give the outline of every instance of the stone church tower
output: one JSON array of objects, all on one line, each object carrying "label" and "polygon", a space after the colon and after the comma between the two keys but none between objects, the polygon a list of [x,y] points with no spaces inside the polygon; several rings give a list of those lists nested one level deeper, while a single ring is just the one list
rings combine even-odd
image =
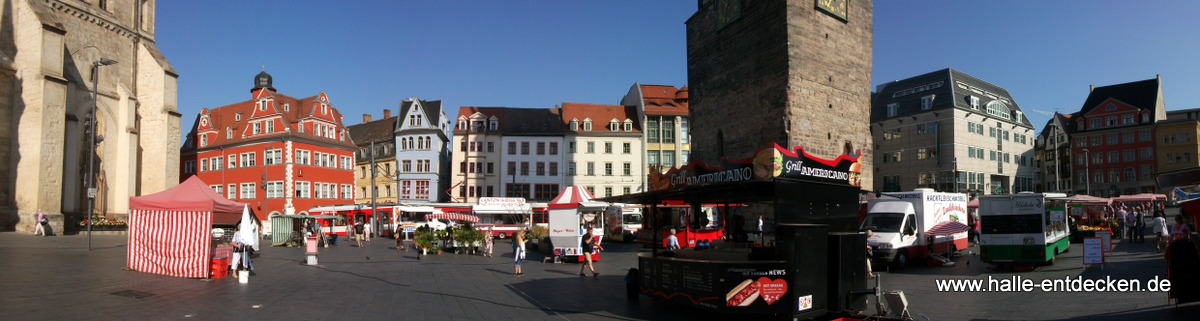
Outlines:
[{"label": "stone church tower", "polygon": [[158,192],[178,184],[180,115],[177,111],[177,74],[155,46],[155,0],[0,0],[0,230],[33,231],[35,214],[40,210],[49,215],[53,233],[73,232],[87,209],[88,196],[85,184],[90,148],[86,127],[93,104],[93,89],[96,93],[98,140],[95,156],[96,213],[124,219],[128,212],[128,197]]},{"label": "stone church tower", "polygon": [[814,1],[810,0],[764,1],[720,0],[699,0],[699,9],[687,22],[688,81],[692,122],[692,159],[714,164],[721,157],[736,159],[749,157],[759,148],[768,147],[773,142],[788,147],[801,146],[812,155],[828,159],[844,154],[862,151],[863,187],[872,187],[872,162],[870,125],[873,19],[873,3],[869,0]]}]

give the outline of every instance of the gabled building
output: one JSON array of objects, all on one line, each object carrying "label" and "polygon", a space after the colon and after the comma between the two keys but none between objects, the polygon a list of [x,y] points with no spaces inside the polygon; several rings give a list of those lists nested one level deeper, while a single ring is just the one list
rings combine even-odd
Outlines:
[{"label": "gabled building", "polygon": [[451,148],[449,144],[452,128],[450,120],[444,112],[442,100],[420,100],[413,97],[403,101],[399,108],[400,119],[396,124],[394,137],[397,148],[396,157],[399,166],[395,176],[400,187],[398,197],[401,202],[421,203],[428,202],[440,202],[448,200],[450,195],[445,192],[450,187],[451,161]]},{"label": "gabled building", "polygon": [[[607,197],[642,192],[646,175],[646,169],[641,163],[645,149],[643,145],[643,137],[636,107],[629,106],[569,103],[562,103],[562,125],[566,127],[564,134],[566,149],[563,162],[566,166],[565,184],[585,187],[595,197]],[[664,116],[671,118],[679,116]]]},{"label": "gabled building", "polygon": [[1072,115],[1062,114],[1056,112],[1037,136],[1035,148],[1035,158],[1037,162],[1037,180],[1034,192],[1045,192],[1068,193],[1073,191],[1072,182],[1070,133],[1069,133]]},{"label": "gabled building", "polygon": [[[688,96],[687,86],[677,89],[672,86],[639,84],[635,83],[621,101],[621,106],[635,106],[639,116],[635,119],[642,129],[645,150],[640,165],[648,170],[658,170],[662,172],[689,162],[691,147],[691,141]],[[641,185],[645,188],[645,178],[641,177]]]},{"label": "gabled building", "polygon": [[1075,192],[1081,194],[1087,193],[1104,197],[1156,191],[1154,176],[1156,172],[1154,124],[1167,118],[1161,87],[1161,77],[1152,79],[1100,87],[1093,87],[1081,108],[1071,119],[1073,128],[1072,137],[1073,171],[1088,175],[1075,175]]},{"label": "gabled building", "polygon": [[393,117],[391,109],[384,109],[382,119],[376,120],[369,114],[363,114],[363,123],[346,127],[357,148],[355,155],[355,204],[398,204],[398,182],[397,171],[398,167],[397,158],[397,142],[395,138],[395,131],[397,127],[397,118]]},{"label": "gabled building", "polygon": [[1034,128],[1011,96],[1005,89],[953,69],[945,69],[880,85],[872,97],[871,124],[876,153],[874,191],[902,191],[925,187],[941,191],[969,193],[979,195],[1006,194],[1034,190],[1035,160],[1033,150],[1035,142]]},{"label": "gabled building", "polygon": [[230,199],[250,204],[253,212],[260,220],[275,214],[305,214],[311,208],[317,206],[350,204],[354,202],[354,177],[356,147],[343,123],[342,115],[332,104],[326,93],[299,99],[276,93],[271,75],[263,72],[255,77],[250,99],[222,107],[202,110],[181,149],[181,180],[196,174],[218,193]]}]

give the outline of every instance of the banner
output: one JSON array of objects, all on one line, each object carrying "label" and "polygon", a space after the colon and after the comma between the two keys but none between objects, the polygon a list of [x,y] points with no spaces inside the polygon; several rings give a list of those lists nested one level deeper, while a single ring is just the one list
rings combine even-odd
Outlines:
[{"label": "banner", "polygon": [[794,153],[776,144],[771,147],[758,150],[752,158],[735,161],[722,160],[720,166],[711,167],[702,162],[696,162],[670,170],[664,174],[657,175],[655,170],[650,175],[650,190],[661,190],[717,183],[769,180],[776,178],[788,178],[861,187],[861,166],[856,159],[844,154],[833,160],[820,159],[805,153],[802,147],[796,147]]}]

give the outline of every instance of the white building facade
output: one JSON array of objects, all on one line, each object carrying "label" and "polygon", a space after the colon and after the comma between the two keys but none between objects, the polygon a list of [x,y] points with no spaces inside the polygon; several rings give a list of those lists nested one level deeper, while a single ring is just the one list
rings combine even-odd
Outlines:
[{"label": "white building facade", "polygon": [[397,168],[395,173],[398,190],[398,199],[402,202],[420,203],[446,201],[450,196],[444,192],[450,185],[451,150],[450,141],[452,125],[442,108],[442,103],[439,99],[430,101],[408,98],[401,103],[396,124],[395,135]]}]

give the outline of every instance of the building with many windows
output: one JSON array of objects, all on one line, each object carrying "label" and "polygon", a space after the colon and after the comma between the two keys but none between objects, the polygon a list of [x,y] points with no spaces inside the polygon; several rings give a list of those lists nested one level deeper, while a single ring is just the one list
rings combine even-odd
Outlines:
[{"label": "building with many windows", "polygon": [[354,203],[359,204],[393,204],[398,204],[397,193],[398,180],[394,169],[397,169],[395,129],[397,125],[397,118],[393,117],[391,109],[384,109],[382,119],[376,120],[369,114],[363,114],[363,123],[346,127],[357,148],[355,155],[355,194]]},{"label": "building with many windows", "polygon": [[255,77],[250,100],[212,109],[202,109],[180,152],[182,165],[180,181],[196,174],[218,193],[232,200],[247,203],[259,219],[267,219],[268,215],[306,213],[311,207],[354,203],[355,145],[343,124],[342,114],[332,105],[327,94],[323,92],[311,97],[298,99],[277,93],[270,75],[263,71]]},{"label": "building with many windows", "polygon": [[1035,159],[1037,163],[1037,173],[1034,192],[1046,192],[1067,193],[1072,191],[1071,166],[1071,148],[1068,130],[1071,128],[1071,114],[1061,114],[1056,112],[1037,136],[1035,148]]},{"label": "building with many windows", "polygon": [[456,119],[453,140],[451,187],[451,200],[456,202],[477,203],[480,197],[521,197],[531,200],[552,200],[564,183],[563,154],[564,143],[561,110],[539,108],[481,107],[462,106]]},{"label": "building with many windows", "polygon": [[445,192],[450,183],[451,148],[449,144],[452,128],[450,120],[444,112],[441,100],[420,100],[413,97],[402,101],[399,110],[400,120],[395,129],[395,143],[398,148],[396,158],[399,166],[395,175],[399,189],[397,196],[400,202],[418,203],[447,201],[450,195]]},{"label": "building with many windows", "polygon": [[635,193],[644,191],[643,182],[646,176],[646,169],[641,163],[644,150],[642,132],[636,107],[630,106],[562,103],[562,121],[566,127],[564,139],[567,145],[564,160],[566,167],[565,177],[567,185],[581,186],[597,197],[605,197]]},{"label": "building with many windows", "polygon": [[[641,162],[647,171],[656,169],[662,172],[688,163],[691,149],[688,98],[688,90],[687,86],[677,89],[673,86],[653,85],[645,85],[635,83],[621,101],[622,105],[636,107],[643,134],[645,145],[645,153]],[[646,184],[643,176],[643,186]]]},{"label": "building with many windows", "polygon": [[1033,150],[1035,142],[1034,128],[1005,89],[952,69],[938,71],[880,85],[873,95],[871,121],[876,155],[874,189],[878,191],[902,191],[925,187],[943,191],[972,193],[977,195],[1004,194],[1034,190],[1035,161]]},{"label": "building with many windows", "polygon": [[1093,87],[1080,110],[1071,119],[1073,128],[1071,138],[1074,163],[1072,169],[1075,173],[1087,173],[1087,175],[1074,175],[1075,193],[1088,194],[1105,197],[1156,191],[1154,176],[1156,172],[1154,127],[1157,122],[1167,118],[1161,87],[1161,77],[1152,79],[1100,87]]}]

